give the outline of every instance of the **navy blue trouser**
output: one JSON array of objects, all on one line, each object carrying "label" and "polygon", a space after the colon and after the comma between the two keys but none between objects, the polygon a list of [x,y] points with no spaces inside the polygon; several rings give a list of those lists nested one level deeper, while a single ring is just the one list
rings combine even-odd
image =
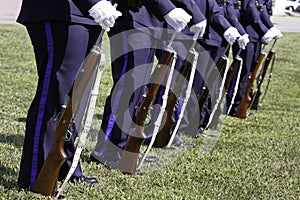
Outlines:
[{"label": "navy blue trouser", "polygon": [[113,82],[113,86],[109,95],[106,100],[101,127],[95,149],[92,151],[92,155],[101,162],[113,168],[118,167],[114,164],[120,159],[123,150],[127,142],[128,137],[135,129],[135,117],[136,107],[141,101],[152,70],[154,60],[155,50],[159,41],[151,36],[151,35],[137,29],[126,30],[125,28],[113,27],[109,33],[111,52],[111,62]]},{"label": "navy blue trouser", "polygon": [[[18,180],[18,186],[21,188],[32,188],[47,155],[52,149],[54,141],[54,134],[56,126],[55,120],[61,111],[61,107],[65,102],[65,97],[70,93],[75,78],[81,64],[92,46],[95,42],[100,32],[99,26],[87,26],[80,24],[71,24],[66,22],[50,21],[52,22],[28,23],[26,27],[32,43],[35,55],[37,68],[38,80],[35,96],[30,106],[27,116],[25,137]],[[75,125],[72,125],[73,133],[71,140],[64,143],[64,149],[68,157],[67,162],[64,163],[60,171],[59,180],[64,179],[68,171],[73,158],[75,148],[74,141],[77,135],[77,131],[80,123],[76,123],[81,119],[83,114],[81,106],[75,120]],[[80,164],[78,164],[73,176],[78,177],[82,176]]]},{"label": "navy blue trouser", "polygon": [[[246,89],[246,87],[249,81],[249,77],[250,77],[253,70],[255,68],[258,57],[261,50],[261,43],[259,42],[249,42],[245,50],[241,52],[241,57],[243,61],[243,64],[239,83],[238,88],[237,94],[234,100],[231,111],[230,111],[229,115],[234,116],[235,116],[236,113],[243,97],[244,97]],[[228,91],[227,100],[227,105],[230,104],[233,94],[234,87],[236,82],[237,75],[237,71],[231,83],[229,93]],[[237,52],[237,47],[234,46],[234,52]]]},{"label": "navy blue trouser", "polygon": [[[198,98],[203,90],[203,87],[208,80],[209,75],[215,65],[212,56],[215,57],[216,49],[217,48],[199,43],[195,47],[195,51],[198,52],[198,60],[196,66],[196,70],[193,82],[191,94],[184,112],[178,132],[178,134],[182,134],[195,135],[198,129],[200,116],[201,114],[205,115],[206,112],[200,113],[198,105]],[[175,72],[170,89],[174,89],[175,81],[181,68],[187,54],[192,44],[192,40],[175,40],[172,45],[177,54],[177,58],[175,66]],[[186,95],[185,91],[190,78],[188,76],[184,86],[182,86],[182,92],[178,98],[178,103],[177,112],[173,113],[172,119],[175,124],[178,119],[183,101],[184,96]],[[171,135],[173,130],[170,130]],[[160,92],[161,95],[164,92]],[[160,125],[163,127],[163,124]]]}]

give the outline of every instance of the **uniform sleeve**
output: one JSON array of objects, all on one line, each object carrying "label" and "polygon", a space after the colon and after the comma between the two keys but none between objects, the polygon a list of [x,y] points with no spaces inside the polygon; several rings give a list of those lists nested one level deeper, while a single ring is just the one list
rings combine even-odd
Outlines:
[{"label": "uniform sleeve", "polygon": [[218,33],[222,35],[231,25],[225,17],[223,13],[219,8],[219,7],[215,0],[208,0],[209,2],[209,10],[211,18],[210,20],[209,18],[209,22],[213,28],[214,29],[218,31]]},{"label": "uniform sleeve", "polygon": [[171,1],[172,0],[142,0],[142,1],[146,8],[154,14],[158,19],[162,21],[163,20],[163,16],[165,15],[176,7]]},{"label": "uniform sleeve", "polygon": [[260,1],[262,8],[262,9],[260,13],[261,13],[261,19],[265,26],[269,29],[273,27],[274,26],[273,23],[272,23],[266,7],[264,4],[265,3],[263,0],[261,3]]},{"label": "uniform sleeve", "polygon": [[206,20],[206,18],[199,8],[195,1],[193,0],[177,0],[175,1],[174,2],[175,6],[183,9],[192,16],[192,19],[188,24],[189,27],[200,22],[204,20]]},{"label": "uniform sleeve", "polygon": [[243,7],[244,11],[241,12],[243,13],[241,17],[243,20],[243,24],[247,25],[251,24],[256,31],[260,36],[263,36],[268,30],[268,29],[262,21],[261,18],[260,14],[254,0],[244,0],[245,4]]},{"label": "uniform sleeve", "polygon": [[74,3],[78,8],[84,15],[88,15],[89,14],[88,11],[90,8],[98,2],[101,0],[72,0]]},{"label": "uniform sleeve", "polygon": [[239,19],[236,13],[240,11],[236,11],[232,2],[232,1],[227,0],[227,4],[225,12],[225,16],[226,18],[232,26],[236,28],[241,35],[247,34],[246,33],[246,32],[244,28],[241,24]]}]

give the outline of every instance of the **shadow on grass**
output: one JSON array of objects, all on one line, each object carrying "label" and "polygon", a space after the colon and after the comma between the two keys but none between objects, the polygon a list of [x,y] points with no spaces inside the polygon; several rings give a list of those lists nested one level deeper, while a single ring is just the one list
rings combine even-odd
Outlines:
[{"label": "shadow on grass", "polygon": [[3,143],[4,143],[15,146],[17,149],[18,147],[18,149],[23,147],[24,136],[15,134],[10,135],[6,135],[0,134],[0,142]]},{"label": "shadow on grass", "polygon": [[12,169],[5,166],[3,166],[0,162],[0,184],[6,189],[12,190],[13,189],[17,189],[17,180],[11,181],[13,180],[6,180],[8,179],[4,177],[4,175],[8,177],[16,177],[15,171]]},{"label": "shadow on grass", "polygon": [[101,114],[95,114],[96,119],[101,120],[102,120],[103,115]]},{"label": "shadow on grass", "polygon": [[26,122],[26,118],[18,118],[17,121],[20,122],[24,122],[25,123]]}]

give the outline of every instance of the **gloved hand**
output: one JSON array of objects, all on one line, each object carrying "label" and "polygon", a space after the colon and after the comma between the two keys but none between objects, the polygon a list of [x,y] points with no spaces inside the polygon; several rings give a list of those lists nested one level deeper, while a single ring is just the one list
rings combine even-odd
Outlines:
[{"label": "gloved hand", "polygon": [[261,40],[264,44],[268,44],[275,36],[273,32],[272,32],[270,28],[264,35],[261,39]]},{"label": "gloved hand", "polygon": [[202,37],[204,35],[207,23],[207,22],[208,21],[204,20],[196,24],[194,24],[194,25],[190,27],[190,31],[195,33],[199,31],[199,36]]},{"label": "gloved hand", "polygon": [[165,15],[164,18],[168,24],[174,28],[177,32],[179,32],[183,30],[187,24],[192,18],[186,11],[180,8],[175,8]]},{"label": "gloved hand", "polygon": [[269,30],[273,32],[275,40],[276,39],[278,39],[282,37],[284,35],[275,27],[273,27]]},{"label": "gloved hand", "polygon": [[109,1],[105,0],[101,0],[92,7],[89,11],[90,17],[91,15],[94,19],[104,30],[109,31],[112,26],[113,28],[116,19],[120,16],[122,15],[122,13],[116,10],[116,9]]},{"label": "gloved hand", "polygon": [[241,36],[236,28],[232,27],[229,27],[224,33],[223,35],[227,42],[231,45],[235,42],[237,38],[241,37]]},{"label": "gloved hand", "polygon": [[248,34],[245,34],[243,35],[237,39],[239,47],[239,48],[244,50],[249,42],[249,38]]}]

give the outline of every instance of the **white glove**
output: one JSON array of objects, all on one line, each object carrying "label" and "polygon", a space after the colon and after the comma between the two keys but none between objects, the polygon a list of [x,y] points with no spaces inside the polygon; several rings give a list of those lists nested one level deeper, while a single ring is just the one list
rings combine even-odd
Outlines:
[{"label": "white glove", "polygon": [[208,21],[204,20],[196,24],[194,24],[194,25],[190,27],[190,31],[195,33],[198,32],[199,32],[199,36],[202,37],[204,35],[207,23],[207,22]]},{"label": "white glove", "polygon": [[109,31],[112,26],[113,28],[116,19],[120,16],[122,15],[122,13],[116,10],[116,9],[109,1],[105,0],[101,0],[92,7],[89,11],[90,16],[92,16],[97,23],[104,29],[107,31]]},{"label": "white glove", "polygon": [[270,28],[261,39],[262,42],[266,44],[268,44],[275,36],[273,32],[272,32]]},{"label": "white glove", "polygon": [[241,37],[241,36],[236,28],[232,27],[229,27],[224,33],[223,35],[227,42],[231,45],[235,42],[237,38]]},{"label": "white glove", "polygon": [[249,42],[249,38],[248,34],[245,34],[243,35],[237,39],[239,47],[239,48],[244,50]]},{"label": "white glove", "polygon": [[276,39],[278,39],[282,37],[284,35],[275,27],[273,27],[269,30],[273,32],[275,40]]},{"label": "white glove", "polygon": [[165,15],[164,18],[168,24],[174,28],[177,32],[179,32],[183,30],[187,24],[192,18],[186,11],[180,8],[175,8]]}]

